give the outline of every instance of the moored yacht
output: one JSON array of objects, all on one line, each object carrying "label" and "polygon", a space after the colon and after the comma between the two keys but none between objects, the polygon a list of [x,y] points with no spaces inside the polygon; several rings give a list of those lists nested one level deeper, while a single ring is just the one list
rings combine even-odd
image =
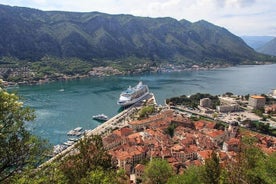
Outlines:
[{"label": "moored yacht", "polygon": [[107,116],[104,114],[100,114],[92,116],[93,119],[100,121],[107,121],[108,120],[108,116]]},{"label": "moored yacht", "polygon": [[129,106],[139,101],[145,97],[145,96],[149,94],[149,89],[147,85],[142,84],[141,80],[135,87],[131,87],[131,86],[120,94],[119,100],[117,102],[118,105],[125,107],[125,106]]}]

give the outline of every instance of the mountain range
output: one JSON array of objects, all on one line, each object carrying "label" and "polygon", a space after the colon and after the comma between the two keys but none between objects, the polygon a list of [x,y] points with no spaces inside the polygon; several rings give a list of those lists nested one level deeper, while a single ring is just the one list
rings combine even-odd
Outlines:
[{"label": "mountain range", "polygon": [[274,56],[276,56],[276,38],[273,39],[261,47],[260,47],[256,49],[258,52]]},{"label": "mountain range", "polygon": [[257,49],[263,46],[270,41],[276,37],[270,36],[241,36],[241,37],[245,42],[245,43],[251,47],[256,50]]},{"label": "mountain range", "polygon": [[79,13],[75,12],[49,11],[43,11],[28,8],[0,5],[0,57],[8,56],[17,58],[21,60],[37,61],[46,56],[51,56],[59,58],[78,58],[89,61],[98,60],[123,60],[130,57],[141,59],[146,59],[152,61],[187,62],[223,62],[231,64],[239,64],[245,61],[253,61],[265,56],[257,53],[250,47],[239,37],[231,33],[224,28],[215,25],[203,20],[193,23],[186,20],[178,20],[166,17],[161,18],[138,17],[130,15],[111,15],[98,12]]}]

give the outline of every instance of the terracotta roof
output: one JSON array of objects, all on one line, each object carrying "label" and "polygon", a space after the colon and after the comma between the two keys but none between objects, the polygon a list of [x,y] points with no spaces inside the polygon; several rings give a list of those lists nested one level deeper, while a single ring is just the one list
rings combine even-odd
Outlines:
[{"label": "terracotta roof", "polygon": [[[192,165],[199,166],[203,165],[202,164],[199,160],[194,160],[190,161],[192,160],[187,160],[185,163],[186,166],[188,167]],[[184,172],[185,174],[185,171]]]},{"label": "terracotta roof", "polygon": [[252,95],[251,98],[258,99],[264,99],[265,97],[258,95]]},{"label": "terracotta roof", "polygon": [[216,124],[215,122],[205,121],[205,127],[210,129],[214,129],[214,128]]},{"label": "terracotta roof", "polygon": [[134,138],[141,137],[140,133],[138,132],[136,133],[135,133],[128,135],[128,138],[131,138],[129,139]]},{"label": "terracotta roof", "polygon": [[136,155],[139,155],[146,152],[146,149],[140,146],[131,146],[125,145],[121,147],[121,149],[115,151],[115,153],[111,153],[113,154],[111,155],[119,159],[120,160],[125,160],[132,157]]},{"label": "terracotta roof", "polygon": [[219,157],[221,160],[225,160],[228,159],[228,156],[226,152],[224,152],[220,151],[219,153]]},{"label": "terracotta roof", "polygon": [[215,127],[216,123],[214,122],[207,121],[203,120],[199,120],[199,121],[194,122],[195,128],[198,130],[205,128],[212,129]]},{"label": "terracotta roof", "polygon": [[180,144],[176,144],[172,147],[170,148],[174,151],[179,151],[184,150],[183,146],[179,145]]},{"label": "terracotta roof", "polygon": [[133,129],[127,127],[123,127],[123,128],[115,130],[114,132],[113,130],[113,134],[115,134],[119,136],[127,136],[131,134],[132,132],[133,134]]},{"label": "terracotta roof", "polygon": [[196,121],[198,122],[194,122],[195,127],[197,130],[202,129],[205,125],[206,124],[202,121]]},{"label": "terracotta roof", "polygon": [[238,145],[240,142],[241,141],[237,138],[230,138],[226,143],[229,145]]},{"label": "terracotta roof", "polygon": [[209,132],[206,134],[212,138],[215,138],[221,136],[225,134],[225,132],[221,130],[215,130],[213,131]]},{"label": "terracotta roof", "polygon": [[170,157],[166,159],[169,163],[173,163],[177,162],[177,158],[176,160],[174,157]]},{"label": "terracotta roof", "polygon": [[190,145],[189,148],[195,152],[197,152],[199,149],[199,147],[195,145]]},{"label": "terracotta roof", "polygon": [[145,168],[145,165],[141,164],[137,164],[135,167],[135,170],[138,170],[143,172]]},{"label": "terracotta roof", "polygon": [[199,151],[198,153],[201,157],[202,158],[205,160],[206,159],[210,158],[212,153],[212,150],[202,150],[204,151]]}]

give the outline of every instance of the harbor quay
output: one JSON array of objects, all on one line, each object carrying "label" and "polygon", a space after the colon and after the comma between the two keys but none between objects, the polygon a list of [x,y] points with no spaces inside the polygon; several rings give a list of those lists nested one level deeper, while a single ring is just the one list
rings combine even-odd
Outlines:
[{"label": "harbor quay", "polygon": [[[127,108],[126,108],[121,112],[117,114],[105,122],[95,128],[91,130],[86,130],[84,135],[79,139],[82,140],[86,137],[90,137],[94,135],[100,135],[102,136],[110,131],[111,131],[116,128],[121,128],[127,126],[129,121],[131,121],[129,117],[143,105],[145,101],[149,102],[156,105],[156,101],[155,97],[153,93],[150,93],[138,102]],[[66,148],[66,149],[55,155],[51,158],[39,166],[39,168],[43,168],[50,164],[52,162],[63,157],[76,153],[76,146],[78,142],[78,141],[72,145]]]}]

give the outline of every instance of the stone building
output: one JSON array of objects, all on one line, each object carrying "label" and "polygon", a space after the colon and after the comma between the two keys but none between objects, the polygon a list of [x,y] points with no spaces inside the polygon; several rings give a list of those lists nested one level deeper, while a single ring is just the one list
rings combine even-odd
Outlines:
[{"label": "stone building", "polygon": [[249,100],[248,105],[250,109],[258,109],[264,107],[265,105],[266,100],[265,97],[257,95],[253,95],[251,96],[250,96]]},{"label": "stone building", "polygon": [[202,107],[206,107],[210,108],[212,106],[212,102],[211,99],[207,98],[202,98],[204,99],[200,99],[200,106]]}]

